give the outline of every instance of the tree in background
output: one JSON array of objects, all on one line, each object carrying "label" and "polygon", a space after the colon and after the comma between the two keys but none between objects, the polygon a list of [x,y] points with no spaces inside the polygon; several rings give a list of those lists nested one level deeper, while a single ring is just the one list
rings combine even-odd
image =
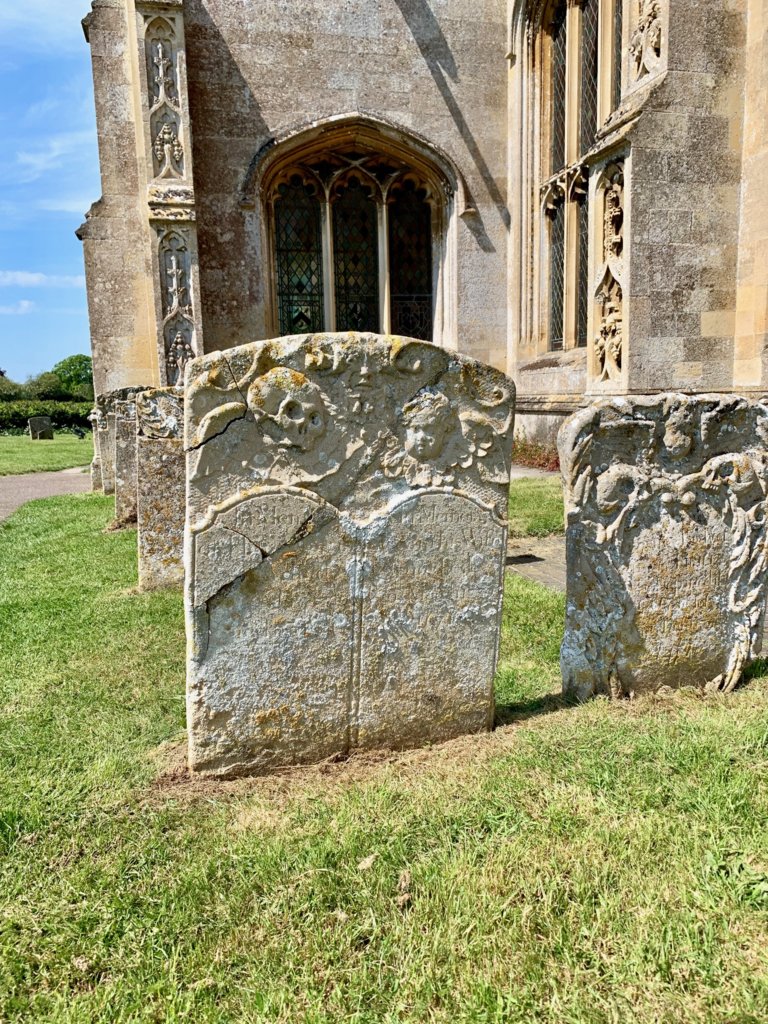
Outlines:
[{"label": "tree in background", "polygon": [[65,401],[74,397],[70,390],[56,373],[49,371],[30,378],[25,385],[25,391],[30,398],[41,400]]},{"label": "tree in background", "polygon": [[85,400],[93,400],[94,394],[92,378],[92,360],[90,356],[77,354],[65,358],[55,365],[51,372],[57,376],[66,390],[69,396],[75,397]]}]

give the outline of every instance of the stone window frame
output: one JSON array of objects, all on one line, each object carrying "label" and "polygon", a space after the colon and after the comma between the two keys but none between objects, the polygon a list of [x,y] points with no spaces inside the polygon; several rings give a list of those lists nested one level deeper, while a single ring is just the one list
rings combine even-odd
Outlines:
[{"label": "stone window frame", "polygon": [[[308,165],[331,152],[354,148],[397,162],[403,168],[402,181],[409,177],[426,190],[432,211],[432,302],[433,343],[455,352],[458,348],[457,325],[457,262],[458,216],[468,205],[468,195],[463,178],[445,154],[426,140],[398,126],[359,115],[341,115],[293,132],[267,145],[254,159],[243,186],[243,207],[255,206],[252,197],[257,196],[262,213],[260,242],[265,272],[266,328],[271,337],[279,334],[279,320],[275,247],[274,203],[276,189],[298,171],[305,174]],[[377,203],[378,218],[380,331],[386,334],[390,326],[389,275],[387,271],[387,226],[384,194]],[[332,220],[327,206],[323,215],[323,265],[326,332],[336,330],[332,302]]]},{"label": "stone window frame", "polygon": [[[581,29],[583,0],[566,0],[566,70],[565,165],[553,173],[551,166],[552,54],[551,17],[558,0],[520,2],[516,7],[511,26],[513,46],[508,55],[513,67],[510,92],[511,134],[519,140],[519,161],[511,167],[510,180],[513,206],[511,260],[519,253],[519,270],[512,268],[513,287],[519,287],[518,328],[512,343],[557,358],[577,348],[591,350],[595,328],[595,276],[599,263],[599,219],[595,210],[595,176],[616,156],[616,142],[606,140],[605,127],[615,110],[615,101],[627,91],[626,47],[633,4],[628,0],[598,0],[598,31],[597,120],[594,143],[588,151],[580,153],[581,67]],[[558,201],[565,205],[564,280],[564,318],[561,347],[551,350],[549,315],[550,261],[549,242],[551,210]],[[579,286],[579,204],[586,201],[588,218],[588,311],[586,344],[577,344]],[[616,53],[616,5],[621,4],[621,53]]]}]

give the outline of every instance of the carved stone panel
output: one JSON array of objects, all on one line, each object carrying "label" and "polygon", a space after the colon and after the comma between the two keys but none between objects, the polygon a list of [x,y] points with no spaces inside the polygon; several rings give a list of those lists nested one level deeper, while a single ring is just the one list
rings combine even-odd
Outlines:
[{"label": "carved stone panel", "polygon": [[661,0],[639,0],[638,20],[629,44],[631,82],[637,82],[652,74],[661,66],[663,41],[662,8]]},{"label": "carved stone panel", "polygon": [[139,586],[144,590],[168,586],[180,586],[183,581],[183,540],[185,505],[185,462],[183,446],[183,393],[170,389],[145,391],[137,396],[137,502]]},{"label": "carved stone panel", "polygon": [[264,771],[276,765],[312,761],[358,746],[411,746],[490,726],[493,709],[492,684],[498,640],[514,398],[514,384],[497,371],[424,343],[398,338],[350,334],[292,337],[245,346],[193,361],[186,390],[187,508],[187,622],[192,640],[188,665],[190,749],[193,769],[216,774]]},{"label": "carved stone panel", "polygon": [[192,302],[192,260],[188,233],[191,229],[174,228],[163,232],[159,242],[159,258],[162,316],[161,335],[167,383],[171,386],[183,386],[186,363],[196,354],[195,328]]},{"label": "carved stone panel", "polygon": [[153,177],[160,180],[176,180],[185,178],[185,157],[179,75],[179,40],[175,20],[157,17],[147,21],[145,33],[145,51],[148,98],[150,140],[152,145]]},{"label": "carved stone panel", "polygon": [[560,431],[559,446],[566,491],[568,588],[565,637],[561,655],[564,691],[583,699],[595,693],[621,696],[684,686],[729,691],[735,687],[748,660],[758,654],[762,634],[768,564],[766,523],[768,483],[768,406],[735,396],[660,396],[601,401],[573,416]]},{"label": "carved stone panel", "polygon": [[602,209],[602,234],[601,243],[603,258],[599,283],[595,296],[595,321],[597,328],[594,344],[594,375],[596,383],[615,388],[623,382],[623,370],[625,361],[624,284],[625,265],[624,256],[624,162],[616,161],[607,166],[599,176],[597,190]]}]

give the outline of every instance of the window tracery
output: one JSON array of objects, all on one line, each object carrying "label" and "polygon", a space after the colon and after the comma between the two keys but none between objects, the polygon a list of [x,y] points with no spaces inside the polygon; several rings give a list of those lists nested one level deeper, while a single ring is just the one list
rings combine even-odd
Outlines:
[{"label": "window tracery", "polygon": [[281,335],[319,330],[354,330],[395,333],[432,341],[436,295],[433,239],[440,233],[441,183],[394,154],[377,151],[358,142],[301,154],[280,168],[263,187],[271,220],[277,323]]}]

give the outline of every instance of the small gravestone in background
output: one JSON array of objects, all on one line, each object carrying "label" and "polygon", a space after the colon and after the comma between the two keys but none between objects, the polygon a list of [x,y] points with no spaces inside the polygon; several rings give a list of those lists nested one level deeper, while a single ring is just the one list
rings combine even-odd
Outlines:
[{"label": "small gravestone in background", "polygon": [[52,422],[49,416],[31,417],[28,421],[28,429],[32,440],[53,440],[54,436]]},{"label": "small gravestone in background", "polygon": [[358,747],[411,747],[491,727],[493,716],[493,682],[499,639],[515,385],[499,371],[425,343],[405,339],[351,334],[284,338],[214,353],[190,363],[185,400],[187,465],[186,604],[188,647],[188,716],[191,768],[209,774],[258,773],[277,766],[314,761]]},{"label": "small gravestone in background", "polygon": [[171,389],[154,389],[137,394],[136,405],[138,434],[137,443],[137,509],[139,560],[139,583],[141,590],[183,584],[183,542],[185,507],[185,459],[183,445],[183,392]]},{"label": "small gravestone in background", "polygon": [[115,466],[115,519],[117,524],[128,525],[135,523],[137,516],[137,443],[136,406],[135,395],[128,400],[116,402],[114,408]]},{"label": "small gravestone in background", "polygon": [[135,401],[135,395],[146,387],[132,386],[107,392],[97,396],[94,410],[91,415],[95,418],[94,446],[98,457],[103,494],[115,494],[115,460],[116,430],[115,413],[117,402]]},{"label": "small gravestone in background", "polygon": [[88,419],[91,425],[93,441],[94,453],[90,468],[91,486],[93,492],[104,490],[101,462],[100,449],[100,414],[99,410],[96,406],[89,414]]},{"label": "small gravestone in background", "polygon": [[561,429],[558,443],[565,488],[567,523],[567,613],[561,660],[565,692],[581,699],[597,693],[621,696],[684,686],[727,691],[734,689],[748,660],[759,652],[763,626],[768,558],[766,526],[768,479],[768,406],[736,396],[688,396],[674,394],[600,401],[573,416]]}]

